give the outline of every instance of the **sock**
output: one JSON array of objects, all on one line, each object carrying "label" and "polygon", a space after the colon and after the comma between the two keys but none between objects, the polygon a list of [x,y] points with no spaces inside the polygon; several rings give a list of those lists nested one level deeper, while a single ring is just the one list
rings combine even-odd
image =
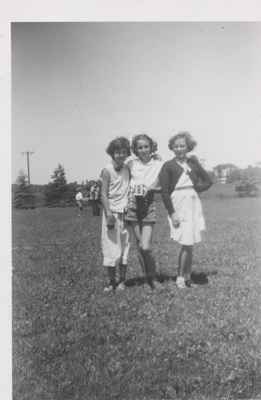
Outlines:
[{"label": "sock", "polygon": [[146,268],[142,252],[142,250],[139,246],[138,249],[138,260],[141,266],[142,272],[145,277],[147,275],[146,270]]},{"label": "sock", "polygon": [[143,257],[145,267],[146,277],[148,283],[151,287],[155,286],[153,284],[153,281],[156,277],[156,266],[154,258],[153,258],[151,250],[141,250],[141,253]]},{"label": "sock", "polygon": [[191,274],[187,273],[185,273],[184,276],[185,281],[187,281],[191,280]]},{"label": "sock", "polygon": [[109,280],[109,285],[113,285],[112,286],[115,290],[116,286],[116,268],[114,267],[108,266],[110,267],[107,267],[108,276]]},{"label": "sock", "polygon": [[125,282],[126,278],[127,266],[126,264],[119,264],[119,282],[122,283],[120,282]]}]

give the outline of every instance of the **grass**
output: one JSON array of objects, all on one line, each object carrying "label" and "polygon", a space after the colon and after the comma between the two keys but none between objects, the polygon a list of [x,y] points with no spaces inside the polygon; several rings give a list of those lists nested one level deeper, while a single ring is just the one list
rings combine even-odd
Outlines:
[{"label": "grass", "polygon": [[203,242],[195,247],[194,264],[194,276],[201,284],[191,290],[177,291],[173,280],[176,274],[178,246],[170,242],[165,211],[158,202],[158,221],[155,232],[153,246],[160,274],[165,279],[160,290],[150,293],[141,285],[134,285],[136,277],[141,275],[134,246],[131,250],[128,273],[129,287],[124,293],[104,294],[103,288],[105,280],[100,249],[100,217],[92,217],[90,209],[86,209],[82,218],[78,218],[76,209],[49,209],[45,208],[13,212],[13,400],[147,400],[188,399],[198,400],[256,398],[261,392],[260,252],[261,225],[260,200],[253,198],[234,198],[226,185],[226,190],[221,197],[222,189],[216,186],[204,196],[203,203],[208,229]]}]

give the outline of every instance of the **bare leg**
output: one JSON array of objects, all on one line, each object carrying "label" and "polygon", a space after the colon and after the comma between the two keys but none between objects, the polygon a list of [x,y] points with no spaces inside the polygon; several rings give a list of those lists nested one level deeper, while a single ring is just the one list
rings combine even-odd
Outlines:
[{"label": "bare leg", "polygon": [[145,250],[150,250],[151,248],[152,238],[153,228],[153,224],[151,223],[145,223],[142,225],[141,234],[141,238],[140,240],[142,249]]},{"label": "bare leg", "polygon": [[186,283],[185,282],[186,278],[186,274],[189,263],[191,259],[192,250],[192,246],[190,246],[182,245],[179,255],[178,264],[178,274],[176,282],[178,288],[182,289],[186,287]]},{"label": "bare leg", "polygon": [[153,224],[149,223],[144,223],[142,227],[141,240],[142,255],[144,260],[145,267],[146,277],[148,284],[152,287],[154,287],[153,280],[155,279],[156,275],[156,266],[155,261],[152,255],[151,248],[152,238],[153,228]]},{"label": "bare leg", "polygon": [[178,276],[180,276],[184,277],[187,272],[190,268],[192,260],[192,246],[188,246],[182,245],[179,255],[178,266]]},{"label": "bare leg", "polygon": [[140,263],[143,275],[146,275],[146,271],[143,257],[141,251],[141,228],[139,223],[138,222],[134,222],[131,224],[135,239],[137,246],[137,252],[139,263]]},{"label": "bare leg", "polygon": [[186,281],[190,281],[191,277],[192,263],[192,259],[193,247],[191,246],[187,246],[187,256],[185,268],[184,275]]},{"label": "bare leg", "polygon": [[114,290],[116,287],[116,268],[111,266],[108,266],[107,269],[109,284]]},{"label": "bare leg", "polygon": [[121,256],[119,262],[119,283],[124,283],[126,280],[127,267],[127,263],[130,246],[130,231],[129,226],[125,225],[125,224],[122,220],[121,225],[120,237],[121,245]]},{"label": "bare leg", "polygon": [[141,228],[139,223],[137,222],[132,222],[131,224],[135,239],[138,246],[140,245],[141,235]]}]

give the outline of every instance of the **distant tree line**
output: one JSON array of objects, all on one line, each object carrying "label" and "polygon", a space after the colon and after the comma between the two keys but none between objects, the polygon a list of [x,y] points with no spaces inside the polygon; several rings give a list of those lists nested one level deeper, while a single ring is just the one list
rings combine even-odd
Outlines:
[{"label": "distant tree line", "polygon": [[[87,196],[96,180],[87,180],[80,184],[76,182],[68,183],[67,181],[64,167],[59,163],[51,176],[51,181],[46,185],[29,185],[26,174],[21,170],[15,184],[12,187],[12,203],[15,208],[31,208],[47,206],[48,207],[63,207],[75,205],[75,195],[79,186],[86,196]],[[234,183],[236,184],[240,182],[261,183],[261,166],[249,166],[244,169],[236,168],[231,171],[227,178],[227,183]],[[209,171],[209,173],[214,182],[217,180],[213,171]]]},{"label": "distant tree line", "polygon": [[228,183],[237,183],[240,181],[248,181],[252,183],[260,184],[261,182],[261,167],[257,166],[250,166],[250,164],[247,168],[243,169],[238,168],[231,172],[231,173],[228,177]]},{"label": "distant tree line", "polygon": [[45,206],[50,207],[65,207],[75,205],[75,195],[80,186],[81,191],[88,195],[90,189],[96,181],[95,180],[91,180],[79,183],[77,182],[68,183],[67,181],[64,167],[59,163],[58,166],[54,171],[51,177],[51,181],[46,185],[29,185],[26,174],[21,170],[15,183],[12,187],[12,203],[15,208],[25,208],[25,209]]}]

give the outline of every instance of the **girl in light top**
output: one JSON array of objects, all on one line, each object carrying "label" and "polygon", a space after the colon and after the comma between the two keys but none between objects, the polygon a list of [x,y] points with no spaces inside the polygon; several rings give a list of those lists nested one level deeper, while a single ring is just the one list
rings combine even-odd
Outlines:
[{"label": "girl in light top", "polygon": [[[117,289],[121,290],[125,289],[125,285],[128,255],[130,246],[129,239],[129,233],[124,220],[124,213],[127,206],[130,175],[129,169],[125,162],[126,158],[130,155],[130,142],[124,137],[119,137],[110,142],[106,151],[111,157],[111,162],[102,170],[101,177],[102,181],[101,196],[101,201],[103,206],[102,227],[102,241],[103,265],[107,270],[109,282],[104,291],[108,292]],[[119,282],[116,282],[116,266],[119,265]]]},{"label": "girl in light top", "polygon": [[154,193],[158,188],[158,175],[163,163],[154,155],[157,149],[157,145],[147,134],[141,134],[133,137],[131,148],[136,157],[128,162],[130,170],[131,176],[129,198],[126,219],[131,225],[137,242],[138,250],[138,257],[144,273],[147,282],[152,289],[159,284],[156,279],[156,265],[151,251],[151,247],[153,228],[156,221],[156,207],[154,197]]},{"label": "girl in light top", "polygon": [[178,261],[178,275],[176,283],[179,288],[191,287],[191,279],[192,259],[193,245],[201,241],[201,231],[205,229],[205,222],[200,199],[197,193],[208,189],[212,183],[208,174],[203,168],[195,156],[188,157],[188,153],[194,149],[196,142],[188,132],[181,132],[169,139],[169,149],[173,151],[176,156],[171,160],[165,162],[160,173],[159,178],[162,191],[161,192],[163,201],[168,213],[168,217],[170,228],[170,234],[171,238],[181,244],[181,248]]},{"label": "girl in light top", "polygon": [[75,196],[75,198],[78,210],[78,216],[80,216],[83,209],[83,195],[81,191],[81,187],[79,187],[81,186],[77,187],[77,192]]}]

